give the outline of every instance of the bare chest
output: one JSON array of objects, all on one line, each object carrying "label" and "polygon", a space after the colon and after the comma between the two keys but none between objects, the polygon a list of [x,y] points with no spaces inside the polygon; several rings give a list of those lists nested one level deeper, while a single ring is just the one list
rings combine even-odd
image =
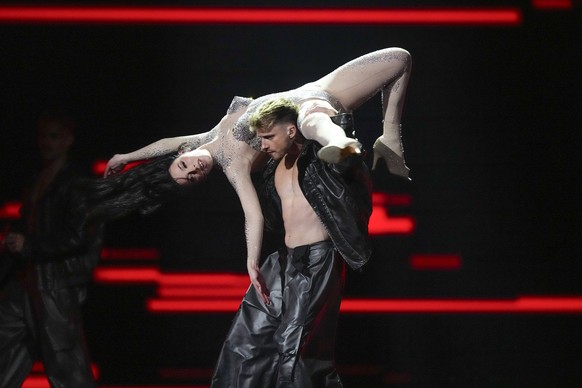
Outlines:
[{"label": "bare chest", "polygon": [[299,185],[298,176],[298,172],[296,164],[294,164],[290,167],[285,166],[284,160],[278,166],[275,172],[275,187],[280,198],[283,204],[288,201],[298,197],[303,197],[301,189]]}]

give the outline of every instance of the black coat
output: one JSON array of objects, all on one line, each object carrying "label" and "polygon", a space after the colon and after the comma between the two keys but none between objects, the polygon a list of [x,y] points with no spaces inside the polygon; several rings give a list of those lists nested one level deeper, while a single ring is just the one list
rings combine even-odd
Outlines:
[{"label": "black coat", "polygon": [[[360,269],[369,259],[371,255],[371,248],[368,236],[368,222],[372,211],[371,198],[371,180],[370,175],[361,155],[354,155],[337,164],[332,164],[321,161],[317,156],[317,151],[322,147],[317,142],[306,140],[297,161],[299,173],[299,183],[304,195],[324,225],[333,243],[344,259],[352,269]],[[266,231],[283,231],[280,199],[275,189],[274,178],[278,161],[270,160],[265,169],[258,190],[264,216]]]},{"label": "black coat", "polygon": [[[74,168],[67,163],[57,174],[42,196],[35,205],[25,199],[21,212],[23,221],[22,232],[25,236],[25,242],[22,253],[24,260],[37,264],[53,263],[58,272],[68,286],[72,286],[87,282],[91,279],[92,272],[99,260],[102,244],[102,227],[98,225],[85,226],[87,196],[79,184],[85,178]],[[28,226],[31,222],[35,225],[32,228]]]}]

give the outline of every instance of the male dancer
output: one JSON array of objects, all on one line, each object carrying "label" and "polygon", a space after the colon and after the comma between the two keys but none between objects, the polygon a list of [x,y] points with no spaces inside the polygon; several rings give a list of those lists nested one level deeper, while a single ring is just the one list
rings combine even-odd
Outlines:
[{"label": "male dancer", "polygon": [[81,306],[86,297],[86,283],[91,280],[92,271],[98,262],[102,240],[99,226],[86,227],[84,210],[85,195],[79,191],[77,185],[82,176],[68,159],[68,153],[74,141],[74,122],[65,113],[52,111],[42,114],[38,121],[37,137],[42,167],[23,202],[21,229],[8,234],[4,242],[8,251],[14,255],[13,262],[17,263],[14,273],[0,291],[0,388],[19,388],[30,371],[34,360],[38,357],[42,360],[51,387],[96,387],[82,327]]},{"label": "male dancer", "polygon": [[236,315],[220,355],[212,382],[212,387],[342,387],[334,363],[335,338],[346,261],[353,269],[358,269],[368,261],[371,252],[367,237],[367,229],[371,208],[369,175],[360,153],[356,152],[335,164],[324,162],[317,155],[322,145],[312,140],[306,140],[297,128],[298,106],[285,98],[264,102],[250,118],[250,126],[261,140],[261,150],[273,157],[264,173],[265,183],[260,193],[266,227],[280,229],[284,235],[285,246],[268,257],[260,269],[257,261],[249,260],[247,265],[253,284],[246,294]]}]

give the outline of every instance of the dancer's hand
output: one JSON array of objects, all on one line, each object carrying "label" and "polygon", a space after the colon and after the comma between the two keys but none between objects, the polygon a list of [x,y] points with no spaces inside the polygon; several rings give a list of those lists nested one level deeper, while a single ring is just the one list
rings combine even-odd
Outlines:
[{"label": "dancer's hand", "polygon": [[260,271],[257,266],[248,265],[247,267],[250,279],[256,291],[259,295],[262,300],[265,304],[269,305],[271,301],[269,291],[264,280]]},{"label": "dancer's hand", "polygon": [[124,154],[115,154],[108,162],[104,173],[104,177],[108,177],[107,176],[116,174],[122,171],[125,166],[126,166],[128,162]]}]

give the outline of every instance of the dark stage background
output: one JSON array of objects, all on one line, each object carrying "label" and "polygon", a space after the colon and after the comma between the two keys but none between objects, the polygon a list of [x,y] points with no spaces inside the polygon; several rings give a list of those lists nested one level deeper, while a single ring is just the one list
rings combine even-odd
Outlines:
[{"label": "dark stage background", "polygon": [[[528,1],[480,2],[482,6],[517,7],[524,15],[520,26],[377,25],[166,25],[0,24],[0,64],[1,202],[18,201],[20,189],[37,166],[33,132],[36,115],[50,104],[68,107],[79,124],[74,156],[85,165],[138,148],[160,138],[206,131],[219,121],[234,95],[253,96],[290,89],[323,75],[352,58],[383,47],[400,46],[412,52],[413,72],[403,118],[403,140],[413,182],[403,182],[378,171],[374,172],[374,191],[412,199],[409,205],[388,207],[391,215],[405,215],[415,220],[413,233],[373,236],[374,257],[363,274],[348,273],[346,297],[476,300],[506,300],[524,296],[581,297],[579,171],[582,49],[580,7],[576,4],[565,10],[537,8]],[[582,383],[582,315],[575,313],[419,313],[343,314],[340,323],[337,359],[346,387],[575,387]],[[156,293],[154,284],[113,285],[96,282],[91,289],[85,317],[88,340],[103,386],[206,385],[233,313],[154,314],[146,312],[145,301]],[[102,262],[103,267],[157,265],[162,272],[246,272],[242,214],[236,196],[223,177],[214,173],[207,185],[192,190],[150,217],[133,216],[107,225],[106,247],[158,249],[157,262]],[[381,130],[379,96],[363,106],[355,115],[360,139],[369,149]],[[423,270],[410,264],[414,254],[455,256],[459,265],[447,269]],[[415,6],[480,6],[474,1],[423,1]],[[356,6],[409,7],[409,2],[368,2]],[[307,6],[346,6],[346,2],[303,2]],[[159,1],[140,4],[168,5]]]}]

